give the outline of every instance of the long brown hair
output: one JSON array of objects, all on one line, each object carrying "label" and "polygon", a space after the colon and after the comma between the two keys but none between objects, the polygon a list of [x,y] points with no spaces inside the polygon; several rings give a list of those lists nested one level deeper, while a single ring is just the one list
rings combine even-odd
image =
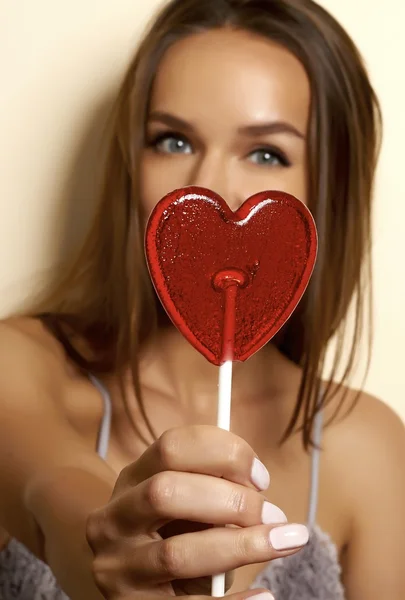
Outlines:
[{"label": "long brown hair", "polygon": [[[282,441],[291,435],[303,416],[302,436],[305,449],[311,444],[311,431],[319,397],[321,373],[324,367],[326,347],[333,335],[337,336],[333,366],[322,405],[331,399],[331,383],[342,363],[344,340],[350,336],[350,350],[340,384],[346,381],[355,361],[367,300],[371,298],[368,283],[370,275],[370,231],[372,187],[380,140],[381,117],[378,102],[357,49],[348,35],[329,13],[311,0],[170,0],[150,24],[129,67],[114,107],[111,123],[111,138],[98,211],[90,232],[78,256],[41,306],[41,316],[63,343],[69,355],[81,369],[95,373],[114,372],[120,374],[122,386],[124,369],[130,366],[135,393],[150,432],[155,435],[145,413],[139,381],[139,350],[158,325],[162,312],[151,285],[145,264],[140,213],[139,168],[150,96],[155,74],[164,53],[176,41],[194,34],[216,28],[231,27],[263,36],[284,46],[302,62],[310,80],[312,94],[308,138],[308,190],[309,206],[315,218],[319,235],[319,251],[317,265],[309,287],[298,308],[274,341],[283,353],[302,368],[303,376],[295,408]],[[347,326],[347,311],[352,300],[355,308],[355,327],[349,334]],[[91,353],[79,351],[74,338],[86,340]]]}]

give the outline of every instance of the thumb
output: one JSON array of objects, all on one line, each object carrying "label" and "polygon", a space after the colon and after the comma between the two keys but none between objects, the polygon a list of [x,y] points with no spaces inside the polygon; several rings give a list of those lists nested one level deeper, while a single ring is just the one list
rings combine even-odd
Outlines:
[{"label": "thumb", "polygon": [[[239,592],[231,595],[227,595],[226,598],[228,600],[246,600],[250,599],[255,600],[275,600],[274,596],[273,596],[269,590],[263,589],[257,589],[253,590],[248,590],[243,592]],[[207,600],[207,596],[182,596],[183,598],[187,598],[187,600]]]},{"label": "thumb", "polygon": [[263,589],[257,589],[253,590],[249,590],[244,592],[240,592],[227,596],[227,600],[245,600],[249,599],[256,600],[275,600],[274,596],[273,596],[269,590]]}]

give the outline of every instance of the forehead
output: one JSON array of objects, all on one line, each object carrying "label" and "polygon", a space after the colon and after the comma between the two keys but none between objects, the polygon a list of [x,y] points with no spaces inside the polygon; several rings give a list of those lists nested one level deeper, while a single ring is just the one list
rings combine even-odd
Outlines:
[{"label": "forehead", "polygon": [[297,58],[284,47],[263,37],[242,31],[221,29],[195,34],[175,43],[165,54],[158,68],[151,96],[151,110],[164,110],[189,120],[224,122],[268,119],[270,118],[287,120],[302,129],[306,128],[310,98],[310,84],[304,68]]}]

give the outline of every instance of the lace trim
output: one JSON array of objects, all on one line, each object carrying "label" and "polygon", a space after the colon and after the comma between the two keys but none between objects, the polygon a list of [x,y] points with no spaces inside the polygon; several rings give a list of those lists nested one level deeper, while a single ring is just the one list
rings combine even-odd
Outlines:
[{"label": "lace trim", "polygon": [[[319,527],[315,526],[311,531],[310,539],[306,547],[293,556],[274,560],[261,572],[249,588],[253,589],[261,587],[271,590],[278,600],[345,600],[344,590],[341,581],[341,568],[339,564],[337,548],[328,534],[324,533]],[[35,556],[22,544],[13,538],[0,553],[0,600],[70,600],[59,587],[49,567]]]},{"label": "lace trim", "polygon": [[345,600],[345,594],[341,579],[341,569],[337,549],[329,535],[321,530],[317,525],[311,529],[310,539],[307,545],[298,553],[288,557],[277,559],[268,564],[265,569],[261,572],[249,588],[253,589],[261,587],[271,590],[278,600]]}]

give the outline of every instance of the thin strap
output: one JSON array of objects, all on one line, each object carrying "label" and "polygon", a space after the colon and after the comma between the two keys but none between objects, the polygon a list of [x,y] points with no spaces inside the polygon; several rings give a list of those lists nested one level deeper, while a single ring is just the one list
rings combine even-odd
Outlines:
[{"label": "thin strap", "polygon": [[314,443],[317,447],[312,448],[311,474],[309,502],[308,519],[308,527],[313,528],[316,523],[316,519],[318,503],[319,480],[320,460],[320,445],[322,436],[323,416],[322,410],[319,410],[314,419],[313,438]]},{"label": "thin strap", "polygon": [[101,381],[93,375],[89,373],[89,378],[99,391],[103,399],[104,411],[100,427],[97,444],[97,452],[101,458],[106,459],[107,455],[110,436],[111,427],[112,405],[110,395],[107,389]]}]

